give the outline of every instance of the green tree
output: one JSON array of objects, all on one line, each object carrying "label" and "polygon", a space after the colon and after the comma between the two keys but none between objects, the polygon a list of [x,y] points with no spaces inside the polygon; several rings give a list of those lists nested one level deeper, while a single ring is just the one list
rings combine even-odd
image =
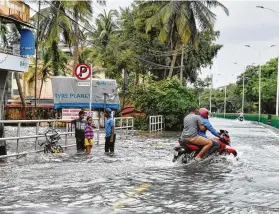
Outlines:
[{"label": "green tree", "polygon": [[111,10],[107,13],[106,11],[103,11],[103,13],[99,14],[97,19],[96,20],[97,30],[96,28],[97,37],[100,41],[102,45],[106,46],[108,44],[110,36],[114,33],[115,33],[118,28],[117,23],[116,25],[115,18],[119,15],[117,11],[115,10]]},{"label": "green tree", "polygon": [[151,78],[145,83],[133,88],[133,89],[130,93],[130,101],[134,103],[136,108],[141,110],[145,113],[146,117],[153,115],[164,115],[166,128],[174,130],[181,130],[183,123],[183,119],[186,115],[189,107],[193,105],[197,107],[197,104],[193,90],[181,86],[177,78],[168,79],[156,82],[152,81]]},{"label": "green tree", "polygon": [[161,7],[159,11],[146,21],[146,31],[148,32],[154,27],[160,25],[160,31],[159,38],[162,42],[166,42],[170,44],[170,48],[173,52],[172,60],[171,65],[168,76],[170,77],[173,75],[173,71],[176,61],[179,50],[191,41],[197,47],[197,40],[198,30],[197,23],[199,23],[199,28],[203,31],[207,31],[213,33],[213,27],[216,16],[210,9],[213,7],[221,7],[225,12],[228,16],[229,12],[228,9],[222,4],[217,1],[176,1],[173,0],[162,3],[160,2]]},{"label": "green tree", "polygon": [[[45,47],[41,49],[41,55],[42,59],[39,61],[38,66],[38,79],[40,79],[41,80],[39,93],[38,98],[38,103],[40,102],[42,90],[44,82],[54,74],[52,59],[52,52],[49,47],[45,46]],[[69,60],[68,56],[64,53],[60,51],[59,52],[60,57],[59,64],[59,69],[62,75],[69,75],[69,72],[66,72],[70,69],[68,64]],[[29,90],[34,90],[35,72],[35,68],[34,66],[30,66],[28,72],[24,74],[24,79],[27,83],[29,87]],[[31,64],[34,64],[36,58],[32,58],[30,59],[34,62]]]},{"label": "green tree", "polygon": [[92,6],[92,1],[90,0],[85,0],[81,1],[66,1],[66,11],[73,17],[74,21],[74,23],[72,20],[73,32],[73,37],[71,38],[73,45],[73,67],[72,72],[73,70],[73,77],[74,75],[74,69],[79,62],[79,47],[81,43],[80,39],[81,40],[84,40],[85,38],[83,31],[79,25],[79,23],[80,23],[85,26],[90,26],[90,21],[92,18],[93,9]]},{"label": "green tree", "polygon": [[[57,76],[61,74],[59,67],[59,62],[61,59],[61,57],[58,46],[59,42],[63,41],[65,43],[69,45],[71,44],[72,24],[68,17],[66,15],[66,10],[67,2],[61,1],[51,1],[50,6],[41,10],[40,20],[39,27],[39,42],[45,41],[41,44],[48,46],[52,52],[51,56],[52,58],[53,75]],[[32,19],[35,23],[38,18],[38,13]]]},{"label": "green tree", "polygon": [[[105,47],[99,38],[100,33],[102,30],[96,31],[95,35],[90,36],[94,41],[92,44],[93,48],[85,48],[82,54],[83,60],[85,60],[84,56],[93,58],[95,64],[105,67],[107,76],[111,78],[116,78],[121,81],[122,68],[130,73],[136,73],[134,81],[139,82],[140,75],[151,73],[153,79],[158,81],[166,78],[168,69],[170,68],[172,57],[172,51],[170,51],[168,44],[165,44],[159,41],[159,35],[160,31],[158,27],[154,27],[146,34],[146,20],[153,16],[160,9],[160,5],[156,2],[148,4],[143,4],[137,3],[133,4],[131,8],[121,9],[121,14],[116,24],[120,27],[113,32],[116,32],[105,37]],[[212,59],[215,57],[222,46],[217,44],[213,44],[213,41],[218,37],[219,33],[217,32],[213,35],[202,31],[198,36],[199,41],[197,50],[190,42],[186,47],[184,56],[183,71],[184,77],[191,82],[195,81],[201,67],[205,67],[212,64]]]},{"label": "green tree", "polygon": [[[262,113],[274,114],[276,110],[275,107],[276,103],[277,73],[277,66],[278,58],[272,59],[268,61],[268,62],[261,66],[261,84],[262,88],[261,93],[262,93],[261,100],[262,104],[261,109]],[[258,113],[258,101],[259,95],[258,97],[259,89],[259,75],[258,77],[259,66],[249,66],[244,73],[244,75],[247,79],[245,81],[245,111],[249,112]],[[238,87],[237,94],[242,96],[242,80],[243,74],[238,77],[237,83]]]}]

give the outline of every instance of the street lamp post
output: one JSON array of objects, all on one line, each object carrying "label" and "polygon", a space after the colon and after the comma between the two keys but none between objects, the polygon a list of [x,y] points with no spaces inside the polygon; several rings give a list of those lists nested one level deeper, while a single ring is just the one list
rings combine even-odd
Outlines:
[{"label": "street lamp post", "polygon": [[225,92],[224,105],[224,117],[225,119],[226,111],[226,103],[227,91],[227,87],[225,84]]},{"label": "street lamp post", "polygon": [[244,113],[244,97],[245,99],[244,94],[245,90],[244,89],[244,83],[245,77],[243,72],[243,90],[242,103],[242,113]]},{"label": "street lamp post", "polygon": [[[242,99],[242,106],[241,110],[242,108],[242,113],[244,113],[244,109],[245,95],[245,80],[249,78],[245,77],[245,74],[244,76],[246,69],[247,69],[249,65],[245,68],[245,70],[242,77],[243,83],[243,87],[242,85],[243,90]],[[234,64],[239,65],[237,62],[234,62]],[[252,63],[253,66],[255,63]]]},{"label": "street lamp post", "polygon": [[[261,61],[262,53],[263,49],[259,50],[258,50],[254,48],[249,45],[245,45],[245,47],[248,47],[253,49],[259,52],[260,65],[259,66],[259,105],[258,116],[259,114],[258,122],[260,122],[261,112],[261,66],[262,68],[261,63],[262,59]],[[277,45],[272,45],[268,48],[274,47]]]},{"label": "street lamp post", "polygon": [[[276,116],[278,116],[279,112],[279,55],[278,53],[278,58],[277,73],[277,85],[276,100]],[[262,6],[255,6],[258,8],[272,11],[275,15],[279,17],[279,12],[275,10],[268,8],[266,8]]]},{"label": "street lamp post", "polygon": [[224,112],[223,110],[224,118],[225,118],[226,113],[226,109],[227,95],[227,85],[223,86],[221,86],[216,89],[222,89],[222,92],[224,89]]},{"label": "street lamp post", "polygon": [[210,95],[210,111],[211,113],[212,105],[212,96],[213,82],[213,74],[211,74],[211,82]]}]

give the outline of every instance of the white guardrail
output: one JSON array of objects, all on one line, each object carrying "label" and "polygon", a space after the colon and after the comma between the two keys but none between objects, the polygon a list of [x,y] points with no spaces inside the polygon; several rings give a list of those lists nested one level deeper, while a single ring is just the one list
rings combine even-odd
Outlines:
[{"label": "white guardrail", "polygon": [[[4,125],[7,124],[17,124],[16,136],[10,137],[6,137],[0,138],[0,141],[12,140],[16,140],[16,151],[14,154],[4,155],[0,156],[0,160],[7,157],[11,157],[41,152],[44,150],[42,149],[38,150],[38,138],[45,138],[45,134],[40,134],[40,123],[49,123],[49,127],[56,128],[57,122],[63,122],[67,124],[64,132],[60,132],[60,129],[57,130],[60,135],[65,137],[63,149],[64,148],[76,146],[76,143],[72,144],[68,144],[69,139],[68,138],[69,135],[73,135],[75,133],[72,129],[73,125],[67,120],[63,120],[58,120],[0,120],[0,124]],[[121,140],[124,135],[130,135],[130,131],[133,135],[134,127],[134,122],[133,117],[115,117],[114,119],[116,132],[119,133],[120,131],[120,136]],[[34,150],[26,152],[19,152],[19,146],[21,139],[35,139],[34,146]],[[36,124],[35,135],[21,136],[20,133],[23,124]],[[95,135],[94,140],[99,146],[100,136],[100,127],[99,118],[92,118],[95,125],[94,131]]]},{"label": "white guardrail", "polygon": [[[72,125],[71,124],[68,120],[0,120],[0,124],[1,124],[5,126],[5,124],[17,124],[17,132],[16,137],[8,137],[0,138],[0,141],[12,140],[16,140],[16,153],[14,154],[0,156],[0,159],[4,159],[3,158],[16,156],[29,154],[32,153],[42,152],[44,150],[38,150],[38,138],[45,138],[45,134],[39,134],[40,123],[47,123],[51,124],[51,127],[55,129],[57,122],[63,122],[67,123],[65,132],[59,132],[59,130],[57,130],[58,132],[61,136],[65,135],[65,145],[61,147],[66,148],[76,146],[76,143],[68,145],[68,136],[73,134],[76,133],[71,130],[70,132],[68,127]],[[24,152],[20,152],[19,149],[19,144],[21,139],[33,139],[35,138],[34,146],[34,150],[32,151]],[[36,124],[36,129],[35,134],[26,136],[20,136],[20,131],[22,127],[21,124]],[[97,144],[99,144],[100,134],[100,128],[99,119],[97,118],[92,118],[94,123],[96,127],[94,130],[95,135],[95,139],[94,139]]]},{"label": "white guardrail", "polygon": [[115,117],[114,119],[115,127],[115,131],[116,133],[120,133],[120,138],[121,140],[123,136],[127,136],[131,134],[130,133],[131,131],[133,136],[134,130],[134,121],[133,117]]},{"label": "white guardrail", "polygon": [[149,116],[149,131],[150,133],[155,132],[155,133],[160,132],[162,132],[164,129],[164,120],[163,115],[156,115],[154,116]]}]

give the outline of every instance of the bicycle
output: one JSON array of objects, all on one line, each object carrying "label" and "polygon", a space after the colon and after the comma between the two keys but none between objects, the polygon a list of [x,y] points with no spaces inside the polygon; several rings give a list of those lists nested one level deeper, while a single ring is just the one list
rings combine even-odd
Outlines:
[{"label": "bicycle", "polygon": [[38,141],[39,146],[44,146],[44,153],[63,153],[64,151],[61,145],[57,145],[58,142],[61,138],[60,134],[54,129],[53,128],[48,130],[44,133],[44,134],[46,138],[46,141],[41,143],[39,142]]}]

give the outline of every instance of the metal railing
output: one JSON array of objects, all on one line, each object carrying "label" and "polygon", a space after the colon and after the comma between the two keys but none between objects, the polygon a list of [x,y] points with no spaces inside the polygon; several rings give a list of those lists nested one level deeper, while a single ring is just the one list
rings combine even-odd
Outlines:
[{"label": "metal railing", "polygon": [[131,134],[130,133],[131,131],[133,136],[134,130],[134,118],[132,117],[116,117],[114,118],[115,128],[116,132],[120,131],[120,138],[121,140],[123,136],[127,136]]},{"label": "metal railing", "polygon": [[160,132],[162,132],[164,128],[164,122],[163,115],[157,115],[155,116],[149,116],[149,131],[150,133],[155,132],[155,133]]},{"label": "metal railing", "polygon": [[8,54],[9,55],[18,56],[22,57],[27,58],[27,56],[21,55],[20,54],[20,45],[18,46],[14,45],[13,47],[9,46],[11,47],[0,47],[0,53]]},{"label": "metal railing", "polygon": [[[5,127],[5,124],[17,124],[17,132],[16,137],[6,137],[0,138],[0,141],[12,140],[16,140],[16,153],[14,154],[0,156],[0,159],[7,158],[5,157],[10,157],[24,155],[32,153],[42,152],[44,150],[38,150],[37,146],[38,144],[38,138],[45,138],[45,135],[39,133],[40,123],[44,122],[49,123],[49,127],[51,123],[51,128],[56,128],[57,122],[71,123],[67,121],[69,120],[0,120],[0,124],[3,124]],[[19,149],[20,140],[23,139],[34,139],[35,137],[34,150],[32,151],[24,152],[20,152]],[[22,127],[20,126],[23,124],[36,124],[36,126],[35,135],[29,136],[20,136],[20,131]],[[72,144],[68,145],[68,135],[71,135],[75,133],[71,131],[69,131],[69,127],[70,126],[66,125],[66,131],[64,132],[58,132],[61,136],[65,135],[65,145],[61,147],[66,148],[71,147],[76,145],[77,144]],[[97,118],[92,118],[94,123],[96,127],[94,130],[95,136],[96,136],[94,140],[99,144],[100,136],[100,128],[99,119]]]}]

